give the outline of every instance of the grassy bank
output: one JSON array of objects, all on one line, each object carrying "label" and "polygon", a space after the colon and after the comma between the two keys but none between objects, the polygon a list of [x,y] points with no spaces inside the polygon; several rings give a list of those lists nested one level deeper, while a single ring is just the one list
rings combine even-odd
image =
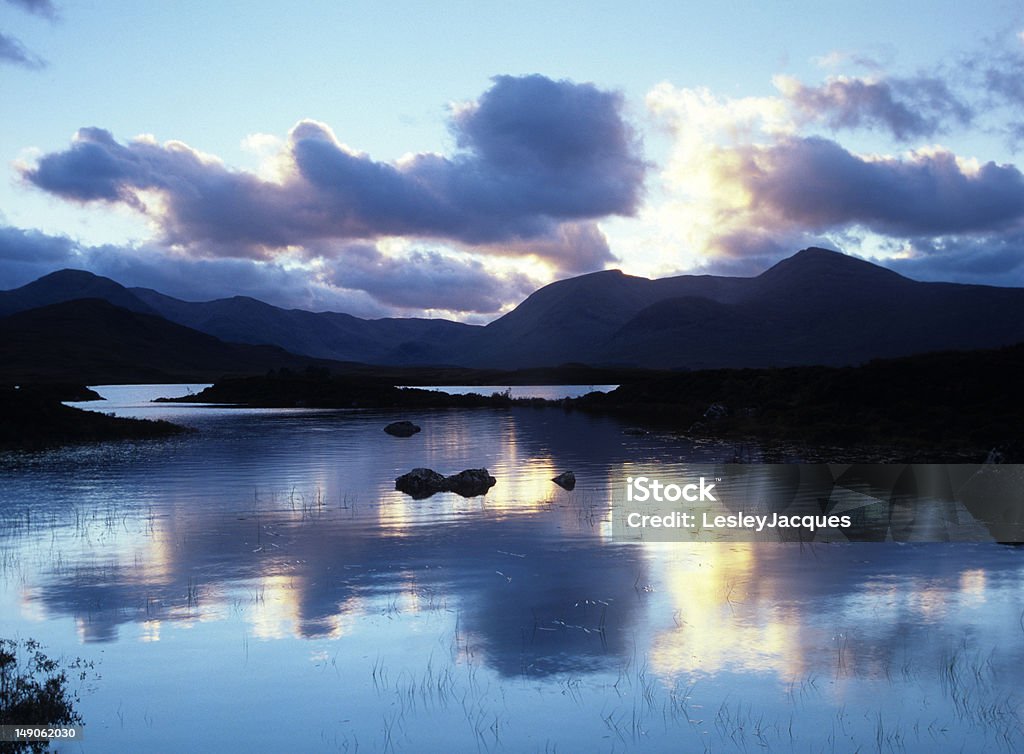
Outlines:
[{"label": "grassy bank", "polygon": [[868,447],[897,447],[923,461],[982,460],[995,448],[1005,461],[1024,462],[1024,401],[1019,400],[1020,385],[1024,383],[1024,345],[988,351],[935,353],[899,359],[874,361],[862,366],[845,368],[801,367],[774,369],[714,370],[659,375],[623,386],[607,394],[591,394],[570,402],[576,408],[627,416],[631,422],[707,436],[760,439],[811,446]]},{"label": "grassy bank", "polygon": [[57,386],[0,386],[0,450],[33,450],[73,443],[130,439],[144,439],[171,436],[187,430],[169,422],[119,418],[63,405],[61,400],[98,400],[99,396],[87,388],[63,385]]}]

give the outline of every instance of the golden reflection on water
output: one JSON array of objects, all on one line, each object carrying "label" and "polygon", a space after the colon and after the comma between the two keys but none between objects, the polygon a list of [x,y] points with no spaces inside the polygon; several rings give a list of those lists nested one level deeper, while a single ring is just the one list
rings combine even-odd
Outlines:
[{"label": "golden reflection on water", "polygon": [[[551,480],[557,473],[553,459],[535,457],[519,459],[515,452],[514,437],[509,437],[508,450],[501,465],[488,470],[497,480],[484,496],[465,498],[453,493],[440,493],[424,500],[418,500],[398,491],[390,492],[380,501],[378,519],[382,528],[399,536],[406,536],[417,522],[435,522],[438,515],[450,517],[486,511],[489,518],[496,519],[507,517],[534,514],[546,510],[560,490]],[[438,473],[457,473],[460,469],[454,471],[443,469]]]},{"label": "golden reflection on water", "polygon": [[297,636],[300,619],[300,591],[295,588],[294,579],[289,575],[268,575],[260,578],[256,584],[256,595],[252,610],[246,612],[246,621],[249,625],[255,638],[265,640]]},{"label": "golden reflection on water", "polygon": [[986,601],[987,578],[987,572],[983,569],[970,569],[961,573],[959,581],[961,595],[972,597],[975,603],[982,603]]},{"label": "golden reflection on water", "polygon": [[649,554],[664,577],[673,610],[673,626],[657,633],[652,641],[650,659],[653,667],[664,677],[703,673],[712,674],[722,671],[771,671],[786,679],[800,678],[805,672],[804,659],[801,649],[801,628],[798,615],[777,605],[778,582],[757,580],[757,547],[750,543],[701,543],[686,547],[676,544],[649,547]]},{"label": "golden reflection on water", "polygon": [[800,593],[816,580],[813,569],[798,579],[792,570],[773,575],[771,551],[755,543],[704,543],[685,546],[677,544],[646,545],[652,571],[664,574],[663,585],[672,614],[672,624],[655,631],[650,650],[650,664],[668,683],[679,677],[726,672],[768,672],[789,684],[823,672],[831,674],[834,685],[830,693],[842,695],[842,678],[853,675],[882,677],[891,671],[892,638],[878,628],[906,623],[913,626],[942,624],[952,619],[952,613],[964,606],[985,603],[989,577],[984,569],[965,570],[954,583],[923,577],[867,582],[853,592],[843,592],[825,613],[820,602]]},{"label": "golden reflection on water", "polygon": [[148,620],[141,623],[141,632],[139,636],[139,641],[145,643],[159,642],[161,637],[161,620]]}]

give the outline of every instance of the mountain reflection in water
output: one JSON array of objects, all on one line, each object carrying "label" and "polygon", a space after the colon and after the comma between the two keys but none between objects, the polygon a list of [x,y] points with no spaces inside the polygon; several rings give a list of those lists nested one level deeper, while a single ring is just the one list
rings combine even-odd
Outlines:
[{"label": "mountain reflection in water", "polygon": [[[86,751],[193,749],[199,730],[218,730],[204,745],[249,751],[257,728],[267,748],[437,751],[470,748],[573,751],[771,748],[891,748],[912,751],[1019,747],[1024,666],[1024,573],[1020,551],[991,544],[894,544],[814,545],[753,543],[624,544],[611,541],[607,506],[626,475],[645,469],[684,477],[687,463],[725,459],[727,448],[696,448],[676,438],[627,434],[616,420],[549,409],[414,412],[264,411],[142,404],[145,394],[168,395],[171,387],[100,389],[121,401],[99,410],[171,417],[200,431],[156,443],[97,445],[0,459],[3,503],[0,524],[0,634],[39,637],[49,648],[98,660],[102,679],[82,699]],[[447,492],[418,502],[394,490],[394,477],[419,465],[447,473],[485,465],[499,481],[486,496],[466,499]],[[381,429],[394,418],[408,418],[424,429],[411,439],[392,438]],[[572,493],[556,487],[550,478],[571,468],[579,481]]]}]

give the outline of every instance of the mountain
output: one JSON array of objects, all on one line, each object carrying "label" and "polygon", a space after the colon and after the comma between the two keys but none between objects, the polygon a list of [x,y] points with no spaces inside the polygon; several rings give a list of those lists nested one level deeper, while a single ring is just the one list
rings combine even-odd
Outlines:
[{"label": "mountain", "polygon": [[802,251],[748,281],[744,294],[732,303],[711,297],[666,299],[651,305],[628,321],[606,341],[605,358],[622,364],[641,363],[648,367],[671,368],[756,367],[817,364],[839,366],[930,351],[994,348],[1024,341],[1024,290],[972,285],[917,282],[870,263],[835,252],[813,248]]},{"label": "mountain", "polygon": [[819,364],[839,366],[936,350],[993,348],[1024,341],[1024,290],[986,286],[917,282],[865,261],[826,249],[810,248],[782,261],[754,278],[688,275],[652,280],[608,270],[559,281],[537,290],[512,311],[484,327],[439,320],[390,318],[367,320],[340,313],[282,309],[251,298],[237,297],[199,303],[182,301],[148,289],[128,289],[111,280],[79,271],[56,272],[15,291],[0,292],[0,315],[78,298],[100,298],[131,312],[155,316],[232,343],[275,346],[310,357],[391,366],[445,365],[489,369],[538,368],[573,363],[612,367],[674,368],[757,367]]},{"label": "mountain", "polygon": [[316,313],[295,309],[287,310],[247,297],[236,297],[200,303],[182,301],[149,289],[133,288],[130,293],[170,321],[208,333],[229,342],[277,345],[293,352],[321,358],[391,365],[453,363],[462,342],[482,328],[444,320],[414,319],[389,319],[365,320],[347,314],[330,312]]},{"label": "mountain", "polygon": [[229,342],[257,345],[275,345],[291,352],[317,358],[399,366],[419,364],[454,364],[483,328],[440,319],[399,318],[361,319],[348,314],[329,312],[315,313],[296,309],[286,310],[249,297],[238,296],[206,302],[186,302],[147,288],[127,288],[111,279],[80,270],[60,270],[15,290],[0,292],[0,317],[38,307],[85,298],[101,299],[128,310],[157,316]]},{"label": "mountain", "polygon": [[[626,275],[617,270],[593,273],[553,283],[536,291],[514,310],[486,326],[482,346],[472,353],[473,365],[506,368],[514,364],[525,368],[572,362],[614,364],[618,359],[608,352],[607,344],[624,326],[654,303],[678,297],[696,297],[712,302],[728,303],[742,300],[748,286],[748,279],[690,275],[654,280]],[[644,363],[629,357],[631,366]]]},{"label": "mountain", "polygon": [[83,298],[103,299],[116,306],[132,311],[154,315],[158,313],[121,285],[110,279],[86,271],[65,269],[44,276],[18,289],[0,292],[0,317],[30,309]]},{"label": "mountain", "polygon": [[131,311],[101,299],[80,299],[26,310],[0,319],[0,361],[4,379],[14,382],[46,381],[71,375],[77,380],[90,384],[141,382],[203,381],[229,375],[246,375],[286,367],[293,370],[302,370],[310,366],[340,366],[288,353],[276,347],[229,344],[209,335],[169,322],[158,316]]}]

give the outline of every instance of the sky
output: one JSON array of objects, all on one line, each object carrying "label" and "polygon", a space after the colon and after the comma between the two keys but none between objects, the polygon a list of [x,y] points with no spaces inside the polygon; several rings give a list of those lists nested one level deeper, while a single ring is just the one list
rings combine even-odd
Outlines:
[{"label": "sky", "polygon": [[491,321],[549,282],[606,268],[651,278],[683,274],[754,275],[806,246],[824,246],[877,262],[915,279],[1024,287],[1024,7],[1018,1],[803,2],[480,2],[73,2],[69,0],[0,0],[0,290],[17,287],[58,268],[79,268],[192,301],[247,294],[280,306],[345,312],[365,317],[426,315],[479,323]]}]

